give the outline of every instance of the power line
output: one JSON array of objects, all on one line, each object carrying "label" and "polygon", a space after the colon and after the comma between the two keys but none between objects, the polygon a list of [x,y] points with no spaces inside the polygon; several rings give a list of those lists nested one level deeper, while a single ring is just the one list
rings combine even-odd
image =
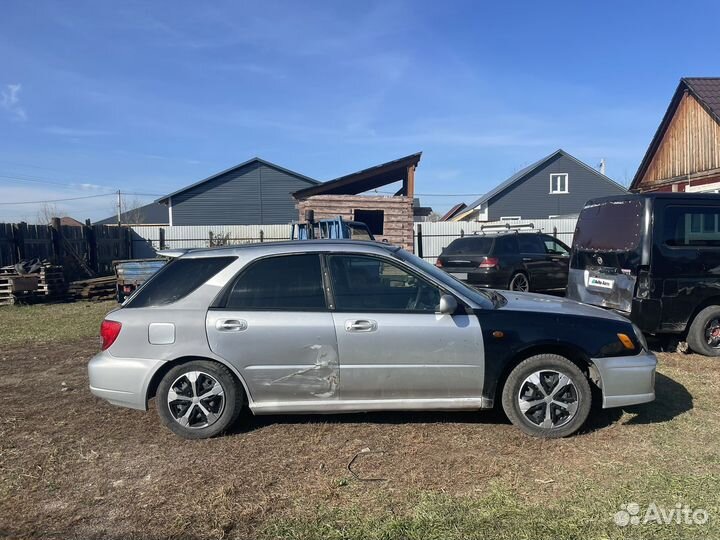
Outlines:
[{"label": "power line", "polygon": [[11,205],[32,204],[36,204],[49,203],[69,201],[102,197],[113,196],[117,194],[113,193],[106,193],[104,194],[100,194],[78,197],[47,200],[24,201],[4,202],[0,202],[0,205]]}]

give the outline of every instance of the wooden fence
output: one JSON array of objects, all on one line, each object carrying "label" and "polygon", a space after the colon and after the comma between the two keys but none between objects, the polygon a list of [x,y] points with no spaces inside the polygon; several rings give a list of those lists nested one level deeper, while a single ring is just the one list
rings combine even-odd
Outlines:
[{"label": "wooden fence", "polygon": [[133,258],[130,229],[123,227],[98,225],[72,226],[62,226],[57,218],[51,225],[30,225],[26,223],[0,223],[0,266],[12,265],[22,260],[38,258],[63,266],[66,280],[82,279],[91,276],[107,275],[112,273],[112,260]]}]

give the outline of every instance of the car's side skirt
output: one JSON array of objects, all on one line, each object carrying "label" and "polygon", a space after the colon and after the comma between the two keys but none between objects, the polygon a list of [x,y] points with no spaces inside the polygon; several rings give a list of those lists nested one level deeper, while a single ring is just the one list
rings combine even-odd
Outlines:
[{"label": "car's side skirt", "polygon": [[341,400],[323,400],[276,402],[256,402],[250,405],[252,412],[257,415],[267,414],[310,413],[317,413],[326,414],[377,411],[452,410],[472,410],[492,408],[493,404],[492,400],[482,397],[465,398],[410,399]]}]

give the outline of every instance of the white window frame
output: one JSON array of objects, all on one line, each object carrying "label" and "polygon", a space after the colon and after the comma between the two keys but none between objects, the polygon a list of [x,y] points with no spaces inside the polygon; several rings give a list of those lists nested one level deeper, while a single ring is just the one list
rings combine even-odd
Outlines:
[{"label": "white window frame", "polygon": [[[550,183],[550,194],[569,194],[569,173],[552,173],[549,175]],[[564,177],[564,190],[555,190],[555,185],[554,179],[562,178],[560,177]],[[562,183],[559,182],[558,181],[558,189]]]}]

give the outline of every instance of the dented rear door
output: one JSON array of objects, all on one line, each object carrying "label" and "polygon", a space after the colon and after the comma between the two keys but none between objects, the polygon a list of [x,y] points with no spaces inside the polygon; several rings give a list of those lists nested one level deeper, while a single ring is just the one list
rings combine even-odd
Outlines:
[{"label": "dented rear door", "polygon": [[276,402],[336,400],[339,377],[337,343],[332,316],[328,310],[323,288],[319,254],[293,254],[267,257],[252,262],[238,274],[222,300],[207,312],[206,327],[210,349],[235,366],[242,375],[255,404],[271,404]]}]

